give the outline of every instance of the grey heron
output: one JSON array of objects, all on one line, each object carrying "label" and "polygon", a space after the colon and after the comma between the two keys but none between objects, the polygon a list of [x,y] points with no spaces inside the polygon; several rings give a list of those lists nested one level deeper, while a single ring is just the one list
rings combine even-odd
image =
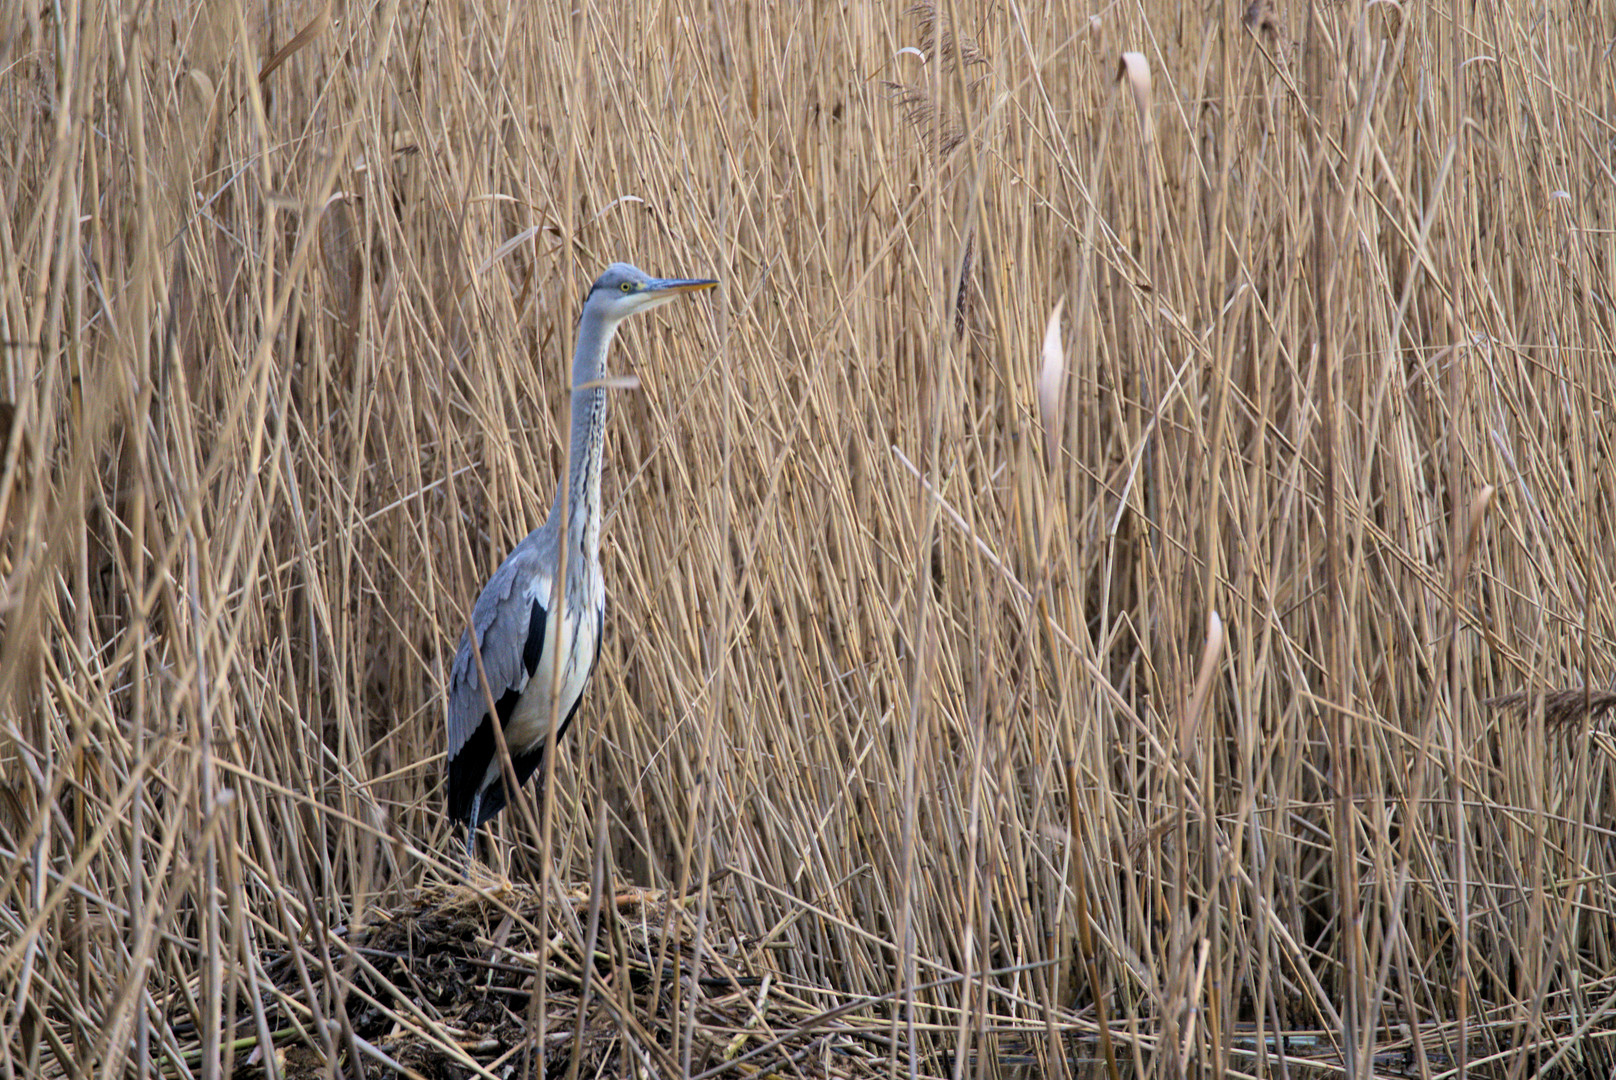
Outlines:
[{"label": "grey heron", "polygon": [[[558,482],[547,519],[520,542],[496,570],[479,595],[451,669],[446,708],[449,815],[466,825],[467,863],[473,858],[478,827],[496,815],[514,795],[506,786],[492,721],[499,720],[517,784],[525,783],[541,763],[549,726],[556,717],[558,741],[578,711],[583,691],[599,655],[604,619],[604,588],[599,556],[601,517],[600,483],[606,414],[605,357],[622,320],[718,283],[709,279],[654,279],[630,264],[614,263],[595,281],[585,301],[578,326],[572,376],[569,475]],[[552,612],[555,577],[561,563],[563,517],[565,521],[565,578],[558,618]],[[479,653],[487,691],[479,679]]]}]

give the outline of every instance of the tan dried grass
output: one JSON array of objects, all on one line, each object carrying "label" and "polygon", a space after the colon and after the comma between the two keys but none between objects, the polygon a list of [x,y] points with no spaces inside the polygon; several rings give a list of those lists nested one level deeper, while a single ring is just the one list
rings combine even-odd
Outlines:
[{"label": "tan dried grass", "polygon": [[[8,413],[0,487],[0,1069],[6,1076],[221,1075],[268,1043],[302,1042],[344,1076],[376,1058],[347,1006],[361,971],[343,936],[457,874],[441,803],[443,670],[482,578],[541,514],[560,463],[561,374],[583,287],[608,260],[723,278],[718,297],[628,329],[618,362],[642,387],[615,394],[608,461],[608,639],[578,734],[562,744],[548,852],[512,813],[499,826],[517,878],[553,869],[549,933],[623,971],[645,963],[605,912],[578,913],[558,889],[600,875],[667,889],[694,913],[692,946],[789,984],[794,1007],[715,1041],[699,983],[678,982],[673,1043],[636,1057],[635,989],[615,981],[619,1065],[698,1072],[784,1036],[813,1009],[884,1031],[885,1056],[858,1068],[964,1075],[1026,1055],[1055,1071],[1103,1016],[1122,1069],[1149,1076],[1282,1074],[1295,1047],[1274,1032],[1321,1032],[1336,1069],[1374,1069],[1610,1072],[1616,908],[1609,732],[1565,738],[1554,688],[1605,685],[1614,657],[1611,269],[1607,6],[1268,5],[1251,29],[1239,4],[1051,9],[969,4],[788,6],[384,4],[377,8],[86,3],[0,15],[0,397]],[[270,1029],[278,991],[267,957],[291,956],[308,1018],[294,1037]],[[1040,335],[1062,302],[1063,401],[1039,411]],[[557,1045],[543,977],[523,1021],[556,1063]],[[1123,52],[1149,64],[1147,97],[1116,81]],[[398,1021],[452,1042],[426,1007]],[[794,1062],[801,1073],[855,1070],[826,1055]]]}]

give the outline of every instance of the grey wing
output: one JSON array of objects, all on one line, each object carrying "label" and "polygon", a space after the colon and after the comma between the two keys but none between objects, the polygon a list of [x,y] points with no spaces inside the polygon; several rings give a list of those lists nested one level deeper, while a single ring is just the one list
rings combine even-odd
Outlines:
[{"label": "grey wing", "polygon": [[[450,675],[447,704],[447,752],[451,761],[468,741],[487,712],[489,699],[498,702],[507,691],[522,691],[538,658],[524,656],[525,652],[536,653],[543,641],[545,613],[551,602],[551,576],[535,532],[513,551],[490,578],[473,608],[472,625],[478,636],[482,665],[490,687],[486,696],[477,677],[477,666],[468,633],[463,633]],[[537,621],[537,639],[531,634]]]}]

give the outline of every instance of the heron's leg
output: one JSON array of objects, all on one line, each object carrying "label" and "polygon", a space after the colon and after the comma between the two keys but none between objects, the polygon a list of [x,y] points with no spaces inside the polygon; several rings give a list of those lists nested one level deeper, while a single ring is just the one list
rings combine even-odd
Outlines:
[{"label": "heron's leg", "polygon": [[470,814],[467,824],[466,845],[465,876],[469,882],[471,866],[475,860],[475,845],[479,819],[482,794],[480,789],[474,796]]}]

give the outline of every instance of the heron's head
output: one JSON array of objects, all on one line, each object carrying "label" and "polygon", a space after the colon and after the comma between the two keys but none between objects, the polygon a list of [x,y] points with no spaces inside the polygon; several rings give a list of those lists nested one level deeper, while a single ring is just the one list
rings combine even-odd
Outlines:
[{"label": "heron's head", "polygon": [[595,282],[586,301],[585,314],[596,313],[603,319],[612,323],[660,306],[684,294],[707,289],[717,285],[712,279],[654,278],[628,263],[613,263]]}]

